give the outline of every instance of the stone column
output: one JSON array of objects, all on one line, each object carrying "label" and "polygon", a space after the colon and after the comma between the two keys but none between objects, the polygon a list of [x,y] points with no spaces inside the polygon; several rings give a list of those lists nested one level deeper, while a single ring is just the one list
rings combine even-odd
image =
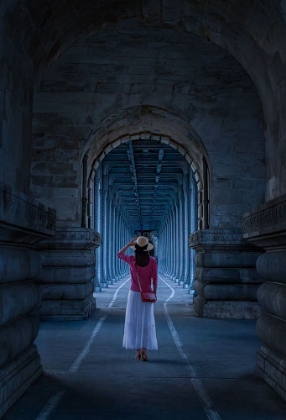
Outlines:
[{"label": "stone column", "polygon": [[42,259],[43,269],[36,279],[37,283],[41,286],[42,296],[41,313],[41,320],[48,321],[58,321],[81,320],[88,318],[95,308],[96,304],[93,295],[94,289],[94,285],[92,281],[95,273],[95,260],[94,249],[100,245],[100,235],[92,229],[75,227],[58,228],[54,239],[46,240],[42,241],[38,246]]},{"label": "stone column", "polygon": [[257,291],[260,284],[264,281],[261,275],[258,274],[255,267],[257,259],[261,253],[259,249],[243,240],[241,231],[221,229],[207,229],[205,230],[199,230],[190,236],[190,246],[197,251],[196,260],[197,268],[196,268],[194,288],[198,295],[194,300],[194,307],[199,316],[203,317],[224,318],[249,319],[258,317],[260,313],[260,306],[257,300]]},{"label": "stone column", "polygon": [[41,269],[41,259],[37,251],[32,248],[36,243],[44,238],[54,235],[55,231],[55,213],[38,204],[22,194],[0,183],[0,419],[4,414],[22,395],[33,382],[38,378],[42,371],[40,358],[34,341],[38,334],[39,320],[39,309],[41,302],[40,288],[34,283],[34,279]]},{"label": "stone column", "polygon": [[257,325],[257,335],[263,343],[258,352],[257,370],[261,377],[286,401],[286,273],[286,194],[274,200],[268,202],[260,206],[254,211],[245,215],[243,227],[244,231],[244,238],[254,244],[263,248],[266,252],[261,255],[257,261],[257,270],[267,281],[259,287],[258,294],[258,299],[262,307],[261,315],[258,320]]}]

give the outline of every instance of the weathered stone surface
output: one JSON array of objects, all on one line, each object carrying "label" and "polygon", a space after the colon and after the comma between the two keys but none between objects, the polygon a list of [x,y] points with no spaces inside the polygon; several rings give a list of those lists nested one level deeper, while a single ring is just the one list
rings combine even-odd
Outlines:
[{"label": "weathered stone surface", "polygon": [[39,255],[36,251],[29,249],[12,248],[8,248],[0,245],[0,284],[2,283],[15,282],[23,280],[32,279],[38,274],[41,268],[41,260]]},{"label": "weathered stone surface", "polygon": [[286,358],[272,350],[268,346],[264,345],[259,349],[257,357],[257,371],[261,377],[265,380],[284,401],[286,401]]},{"label": "weathered stone surface", "polygon": [[204,252],[206,253],[201,252],[197,254],[195,259],[197,264],[200,266],[203,266],[207,268],[220,268],[218,267],[227,268],[233,268],[231,267],[240,268],[254,268],[258,257],[261,254],[257,252],[241,253],[235,252],[231,252],[227,253],[222,251],[221,253],[217,252]]},{"label": "weathered stone surface", "polygon": [[[17,190],[0,182],[0,220],[2,227],[0,230],[0,241],[15,243],[18,236],[23,238],[22,242],[26,240],[33,244],[41,238],[50,237],[54,235],[55,231],[55,212],[52,210],[38,203]],[[25,237],[21,231],[27,234],[25,239]]]},{"label": "weathered stone surface", "polygon": [[259,318],[257,322],[257,333],[262,342],[266,344],[269,348],[279,353],[286,358],[286,321],[280,318],[274,316],[270,314],[262,314]]},{"label": "weathered stone surface", "polygon": [[260,303],[266,311],[283,319],[286,320],[286,304],[285,306],[286,298],[286,285],[277,283],[267,282],[259,287],[258,292],[258,299]]},{"label": "weathered stone surface", "polygon": [[257,260],[257,271],[265,278],[272,281],[280,283],[286,283],[286,251],[282,249],[283,250],[275,251],[273,250],[271,253],[267,252],[259,256]]},{"label": "weathered stone surface", "polygon": [[[80,196],[76,196],[76,189],[80,191],[82,184],[80,175],[81,139],[86,142],[85,147],[91,161],[118,139],[134,134],[135,126],[146,128],[146,132],[171,136],[199,163],[201,159],[199,151],[206,150],[211,166],[212,199],[211,226],[227,228],[240,225],[242,214],[250,209],[253,203],[263,202],[265,169],[263,160],[257,153],[264,141],[263,131],[260,122],[261,114],[260,105],[253,86],[241,67],[226,52],[203,39],[187,33],[179,33],[160,24],[160,29],[154,27],[144,28],[139,25],[133,29],[133,37],[120,28],[83,40],[60,57],[45,74],[35,95],[33,127],[35,142],[33,153],[32,190],[39,200],[44,197],[45,203],[57,209],[59,222],[64,226],[70,223],[77,227],[81,216]],[[156,17],[164,20],[174,8],[163,5],[163,16]],[[74,150],[63,147],[66,138],[74,142]],[[37,163],[45,167],[46,178],[39,176]],[[181,135],[183,121],[189,122],[185,135]],[[195,143],[190,137],[191,130],[198,134]],[[180,118],[179,131],[175,126],[175,115]],[[159,114],[159,109],[168,114],[164,120]],[[182,13],[186,13],[186,4],[181,4]],[[247,148],[251,142],[256,144],[257,148]],[[140,15],[144,16],[146,11],[144,5]],[[116,40],[115,44],[109,41],[113,36]],[[112,141],[113,131],[118,136]],[[205,72],[206,60],[209,71]],[[74,189],[69,185],[72,178]],[[111,130],[112,118],[115,127]],[[248,111],[246,116],[245,109],[246,102]],[[219,210],[224,206],[223,215]],[[234,178],[238,181],[234,187]]]},{"label": "weathered stone surface", "polygon": [[[39,244],[38,244],[37,248],[44,251],[42,253],[43,257],[50,255],[65,255],[63,252],[62,254],[54,252],[53,254],[45,253],[44,250],[51,250],[55,251],[59,250],[64,251],[76,250],[80,251],[85,250],[92,250],[96,248],[100,245],[101,241],[100,234],[94,230],[86,228],[78,227],[57,227],[55,237],[51,240],[44,240]],[[77,254],[74,255],[81,255],[80,252]]]},{"label": "weathered stone surface", "polygon": [[233,284],[207,284],[203,282],[199,281],[194,281],[194,290],[208,300],[238,300],[257,301],[257,292],[259,285]]},{"label": "weathered stone surface", "polygon": [[222,318],[222,317],[243,319],[256,318],[260,312],[260,306],[257,302],[257,291],[259,286],[264,280],[258,274],[255,269],[255,264],[258,256],[261,254],[258,249],[247,244],[242,238],[242,234],[235,230],[234,231],[219,229],[199,230],[190,236],[190,246],[198,251],[195,260],[198,266],[195,273],[195,280],[194,287],[199,296],[194,299],[194,307],[199,316],[208,316]]},{"label": "weathered stone surface", "polygon": [[196,272],[196,278],[200,281],[207,283],[215,284],[216,283],[223,284],[224,282],[228,284],[233,283],[248,283],[252,284],[254,283],[261,284],[265,279],[259,274],[255,268],[207,268],[197,267]]},{"label": "weathered stone surface", "polygon": [[42,367],[39,354],[35,345],[31,345],[17,356],[10,362],[0,369],[0,418],[2,418],[9,409],[38,378],[42,373]]},{"label": "weathered stone surface", "polygon": [[49,267],[65,268],[78,267],[85,267],[94,265],[95,261],[95,255],[90,251],[62,251],[54,250],[52,251],[42,251],[40,254],[42,259],[42,263],[44,268]]},{"label": "weathered stone surface", "polygon": [[276,245],[284,245],[285,241],[286,223],[286,194],[279,197],[259,206],[251,212],[245,214],[243,222],[243,237],[260,246],[266,249],[270,249]]},{"label": "weathered stone surface", "polygon": [[228,318],[237,319],[257,319],[260,313],[260,306],[257,302],[249,301],[234,301],[209,300],[205,299],[202,295],[194,298],[194,308],[197,313],[200,317],[213,318],[230,319]]},{"label": "weathered stone surface", "polygon": [[[81,216],[81,157],[87,150],[93,160],[114,140],[113,136],[132,135],[138,126],[176,139],[181,146],[185,145],[195,162],[199,162],[203,154],[209,157],[210,196],[211,204],[210,225],[222,228],[240,226],[242,213],[263,200],[265,188],[266,201],[286,193],[285,137],[286,132],[285,33],[285,2],[242,2],[209,1],[205,0],[189,2],[153,1],[96,2],[74,0],[73,4],[44,0],[39,3],[31,0],[15,1],[2,0],[1,4],[0,65],[1,80],[0,93],[0,179],[25,193],[29,194],[30,158],[32,154],[34,175],[32,179],[32,191],[36,197],[59,209],[59,222],[79,225]],[[285,219],[283,206],[259,215],[267,225],[261,226],[259,243],[269,250],[273,246],[285,246],[281,226],[274,226],[273,218]],[[22,229],[0,229],[0,240],[11,244],[20,239],[19,243],[32,243],[39,238],[26,235],[26,221],[17,223]],[[185,132],[197,131],[195,142],[191,135],[182,136],[175,122],[174,114],[188,123]],[[146,103],[155,109],[166,110],[167,119],[158,114],[153,120],[146,115]],[[17,217],[21,218],[27,207],[21,200],[12,200],[19,209]],[[31,155],[31,124],[32,110],[34,114],[34,136],[36,144]],[[6,223],[15,225],[12,206],[11,215],[6,213]],[[42,212],[37,211],[36,221],[41,225]],[[199,203],[199,215],[203,214],[203,204]],[[43,168],[44,176],[38,174],[39,168]],[[34,85],[40,87],[34,96]],[[29,227],[34,222],[29,214]],[[264,156],[265,136],[267,148]],[[199,147],[192,147],[197,140]]]},{"label": "weathered stone surface", "polygon": [[[93,278],[95,274],[95,270],[94,266],[90,266],[86,267],[61,267],[57,268],[51,267],[44,267],[41,271],[39,275],[33,281],[46,284],[64,284],[68,283],[73,284],[87,283]],[[92,257],[92,261],[94,261],[94,257]]]},{"label": "weathered stone surface", "polygon": [[[42,263],[38,252],[30,248],[44,238],[53,236],[55,232],[55,212],[32,200],[24,194],[11,187],[0,183],[0,350],[0,418],[6,412],[40,374],[42,370],[39,357],[33,344],[38,332],[39,321],[40,291],[40,287],[32,283],[32,279],[41,271]],[[26,153],[22,156],[27,158]]]},{"label": "weathered stone surface", "polygon": [[41,321],[68,321],[83,320],[88,318],[92,314],[96,307],[96,303],[92,293],[91,295],[81,300],[43,300],[41,308]]},{"label": "weathered stone surface", "polygon": [[[17,283],[12,285],[6,286],[0,286],[0,325],[8,322],[21,316],[32,311],[40,306],[41,295],[39,286],[32,283],[21,284]],[[21,296],[21,299],[18,297]],[[0,333],[1,335],[1,328]]]},{"label": "weathered stone surface", "polygon": [[32,315],[28,315],[20,319],[11,322],[4,326],[0,327],[0,346],[1,350],[0,357],[0,367],[2,367],[27,348],[33,343],[38,333],[39,319],[38,314],[33,316]]},{"label": "weathered stone surface", "polygon": [[68,284],[64,284],[56,285],[58,284],[50,285],[41,285],[42,299],[45,300],[62,300],[60,299],[66,300],[75,299],[77,300],[84,299],[88,296],[93,293],[94,289],[94,284],[91,282],[87,282],[83,284],[73,284],[75,285]]}]

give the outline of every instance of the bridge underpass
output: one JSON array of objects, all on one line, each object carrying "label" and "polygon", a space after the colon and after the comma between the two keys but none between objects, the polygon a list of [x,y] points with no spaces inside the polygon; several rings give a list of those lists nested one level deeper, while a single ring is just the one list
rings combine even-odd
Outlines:
[{"label": "bridge underpass", "polygon": [[119,249],[135,235],[146,235],[154,244],[154,256],[158,259],[159,271],[167,275],[174,281],[190,291],[193,291],[194,271],[194,252],[189,245],[189,233],[197,230],[198,222],[198,187],[191,165],[181,153],[173,147],[160,141],[142,139],[138,138],[124,143],[110,151],[100,163],[97,169],[94,184],[94,228],[102,235],[102,245],[97,249],[96,280],[96,290],[106,287],[126,274],[126,265],[117,259],[116,255]]},{"label": "bridge underpass", "polygon": [[[80,0],[2,0],[0,8],[1,29],[0,42],[1,101],[0,106],[0,418],[42,374],[41,356],[45,372],[63,378],[85,347],[100,318],[101,305],[108,293],[121,284],[124,268],[114,261],[113,241],[142,228],[154,241],[161,271],[170,276],[165,278],[191,305],[190,286],[197,292],[194,298],[195,319],[190,306],[186,317],[181,300],[168,302],[177,314],[176,328],[185,323],[178,333],[184,346],[200,342],[193,328],[196,324],[206,340],[199,349],[189,347],[195,366],[206,363],[206,370],[198,374],[203,378],[222,354],[225,362],[220,364],[218,372],[233,371],[228,361],[235,348],[242,350],[239,358],[233,358],[234,365],[243,368],[236,378],[248,378],[254,367],[243,369],[246,358],[245,337],[253,344],[252,359],[260,376],[286,402],[286,251],[286,144],[285,137],[286,1],[197,0],[149,0],[120,2]],[[169,191],[154,199],[157,169],[161,185],[161,144],[170,146],[181,154],[191,167],[195,180],[197,219],[184,221],[182,215],[191,217],[193,205],[185,213],[184,188],[178,188],[183,171],[175,167],[168,181]],[[113,205],[104,197],[96,203],[94,184],[102,161],[128,141],[133,141],[134,164],[129,160],[132,194],[118,188],[119,179],[112,180],[104,194],[112,193]],[[112,341],[105,341],[101,335],[89,355],[97,355],[84,373],[97,366],[97,383],[83,374],[81,384],[98,391],[110,378],[106,365],[114,370],[122,349],[116,347],[120,339],[120,317],[111,318],[104,324]],[[152,208],[140,190],[140,206],[134,203],[138,166],[134,147],[141,139],[161,142],[157,151],[150,192],[158,208]],[[255,382],[248,394],[260,403],[242,413],[240,393],[232,418],[252,416],[285,417],[272,408],[280,405]],[[223,384],[218,389],[222,403],[229,407],[234,387]],[[157,368],[172,346],[161,323],[157,329],[167,344],[158,355]],[[36,418],[52,397],[59,398],[53,393],[37,398]],[[109,345],[117,349],[107,364],[102,353]],[[142,216],[145,210],[159,226],[145,226]],[[190,238],[177,238],[188,222]],[[224,412],[209,391],[210,397],[223,420]],[[92,417],[103,393],[91,403]],[[46,360],[59,355],[56,368]],[[125,206],[120,215],[115,214],[118,202]],[[252,335],[255,318],[259,341]],[[145,171],[145,190],[149,185],[149,171]],[[175,366],[177,361],[173,352],[168,359]],[[77,412],[80,417],[86,407],[83,402]],[[194,260],[190,252],[195,252],[196,271],[192,266]],[[180,382],[188,396],[191,390]],[[49,355],[53,338],[57,342]],[[160,207],[162,222],[156,218]],[[172,393],[169,387],[166,408]],[[100,291],[94,296],[94,283]],[[95,297],[100,310],[95,312]],[[213,353],[215,362],[207,363]],[[16,415],[22,419],[24,410]],[[34,397],[28,407],[34,407]],[[173,376],[180,377],[180,369]]]},{"label": "bridge underpass", "polygon": [[[255,321],[206,319],[199,318],[193,306],[192,294],[195,276],[194,250],[190,247],[189,236],[202,223],[206,223],[208,195],[205,195],[205,209],[200,208],[200,189],[190,162],[176,148],[160,141],[138,138],[125,141],[107,153],[97,165],[93,180],[88,180],[89,193],[87,203],[88,226],[101,233],[101,246],[96,249],[96,275],[94,279],[97,310],[83,325],[76,322],[42,323],[36,343],[42,358],[44,375],[6,415],[3,420],[25,420],[130,419],[134,418],[151,420],[159,418],[167,420],[192,418],[196,420],[282,420],[286,414],[285,406],[278,397],[255,373],[255,356],[259,343],[255,330]],[[121,347],[127,294],[129,285],[128,267],[117,258],[116,253],[135,234],[148,236],[155,246],[154,254],[158,261],[160,271],[157,303],[155,313],[159,346],[158,352],[149,352],[149,363],[137,362],[132,351],[127,351]]]}]

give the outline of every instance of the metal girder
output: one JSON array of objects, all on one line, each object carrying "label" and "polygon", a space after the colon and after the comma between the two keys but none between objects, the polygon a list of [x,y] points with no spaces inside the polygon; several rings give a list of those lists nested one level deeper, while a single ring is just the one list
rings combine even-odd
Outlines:
[{"label": "metal girder", "polygon": [[165,221],[173,205],[176,201],[178,197],[184,181],[184,175],[188,169],[188,164],[184,157],[177,151],[169,146],[152,140],[131,140],[114,149],[105,157],[102,163],[104,173],[107,178],[108,192],[107,199],[111,199],[115,206],[120,205],[126,221],[136,229],[143,230],[147,228],[153,230],[159,230]]}]

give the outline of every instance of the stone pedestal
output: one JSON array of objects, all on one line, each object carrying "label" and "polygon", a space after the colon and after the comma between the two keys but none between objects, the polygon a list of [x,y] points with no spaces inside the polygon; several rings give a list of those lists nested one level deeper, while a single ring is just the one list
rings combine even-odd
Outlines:
[{"label": "stone pedestal", "polygon": [[190,236],[190,246],[197,251],[195,259],[197,265],[195,276],[194,289],[197,295],[194,299],[194,308],[198,315],[202,317],[215,318],[224,318],[247,319],[258,318],[260,311],[260,306],[257,301],[257,291],[259,286],[264,280],[257,272],[255,267],[256,261],[261,253],[257,247],[249,244],[243,240],[241,232],[233,230],[213,229],[208,229],[204,230],[199,230]]},{"label": "stone pedestal", "polygon": [[100,245],[100,237],[98,233],[91,229],[73,227],[75,228],[61,228],[57,229],[56,237],[50,240],[45,240],[38,244],[42,260],[43,268],[40,274],[36,279],[37,283],[40,284],[42,292],[42,302],[40,312],[40,318],[44,321],[56,321],[83,320],[89,317],[95,309],[96,305],[95,298],[93,297],[94,287],[92,280],[95,274],[95,256],[94,249]]},{"label": "stone pedestal", "polygon": [[251,213],[245,215],[243,224],[244,236],[249,242],[261,247],[266,251],[257,259],[257,270],[267,281],[259,287],[258,294],[258,299],[262,307],[262,312],[257,323],[257,333],[263,344],[258,352],[258,358],[257,369],[262,378],[286,401],[286,273],[286,194],[261,206]]},{"label": "stone pedestal", "polygon": [[21,397],[23,393],[38,377],[42,371],[40,360],[34,341],[38,333],[39,323],[39,309],[41,301],[40,288],[32,281],[41,269],[41,260],[38,252],[33,249],[36,243],[44,238],[51,237],[55,232],[55,213],[34,202],[24,195],[0,183],[0,418]]}]

